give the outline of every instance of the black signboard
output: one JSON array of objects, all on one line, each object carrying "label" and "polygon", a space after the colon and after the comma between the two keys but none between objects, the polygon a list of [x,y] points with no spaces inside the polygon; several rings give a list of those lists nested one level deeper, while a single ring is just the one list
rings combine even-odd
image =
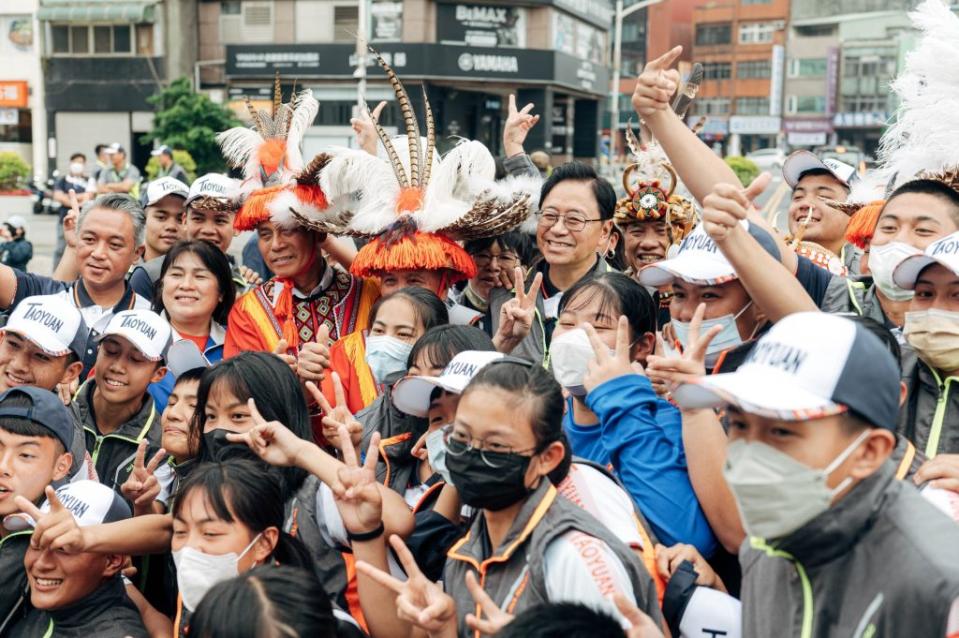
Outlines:
[{"label": "black signboard", "polygon": [[437,5],[437,40],[442,43],[484,47],[525,47],[526,23],[526,9],[515,7],[473,3]]}]

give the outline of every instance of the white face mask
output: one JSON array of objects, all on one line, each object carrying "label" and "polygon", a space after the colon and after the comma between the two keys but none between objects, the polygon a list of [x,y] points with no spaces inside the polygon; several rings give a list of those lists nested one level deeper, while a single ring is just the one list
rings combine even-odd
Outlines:
[{"label": "white face mask", "polygon": [[905,312],[904,337],[917,352],[919,357],[933,368],[948,373],[959,370],[959,312],[931,308],[926,310]]},{"label": "white face mask", "polygon": [[433,471],[441,476],[445,482],[451,483],[450,476],[446,466],[446,459],[447,451],[444,436],[443,428],[441,427],[427,434],[425,443],[428,457],[428,461]]},{"label": "white face mask", "polygon": [[365,359],[377,383],[383,384],[390,375],[407,370],[407,361],[413,345],[386,335],[367,336],[366,343],[366,354]]},{"label": "white face mask", "polygon": [[82,175],[85,167],[84,163],[80,162],[74,162],[69,165],[69,169],[71,174],[77,176]]},{"label": "white face mask", "polygon": [[900,287],[893,282],[893,272],[898,265],[908,257],[923,252],[917,248],[901,242],[891,242],[880,246],[871,245],[868,256],[868,267],[875,284],[886,298],[892,301],[907,301],[913,298],[914,292]]},{"label": "white face mask", "polygon": [[812,468],[764,443],[738,440],[729,444],[723,474],[736,500],[746,534],[766,539],[779,539],[791,534],[828,509],[834,497],[851,484],[853,478],[847,477],[833,490],[826,485],[827,477],[856,450],[870,432],[866,430],[824,469]]},{"label": "white face mask", "polygon": [[219,583],[239,575],[238,562],[261,537],[262,533],[256,536],[240,554],[233,552],[217,555],[207,554],[188,546],[171,553],[177,570],[177,584],[184,605],[190,612],[194,611],[205,595],[212,587]]},{"label": "white face mask", "polygon": [[[587,369],[588,362],[595,358],[595,352],[584,329],[580,328],[575,328],[555,337],[551,342],[549,352],[551,370],[556,381],[573,396],[581,397],[587,394],[583,382]],[[611,354],[615,355],[615,350],[610,349]]]},{"label": "white face mask", "polygon": [[[752,304],[751,300],[736,314],[727,314],[711,319],[704,319],[701,323],[699,335],[705,335],[713,327],[717,325],[723,326],[721,330],[711,341],[706,352],[706,367],[712,367],[717,359],[718,355],[724,351],[734,348],[742,344],[743,340],[738,329],[737,320]],[[688,338],[690,326],[690,322],[684,322],[673,319],[671,323],[675,336],[684,349],[688,349]]]}]

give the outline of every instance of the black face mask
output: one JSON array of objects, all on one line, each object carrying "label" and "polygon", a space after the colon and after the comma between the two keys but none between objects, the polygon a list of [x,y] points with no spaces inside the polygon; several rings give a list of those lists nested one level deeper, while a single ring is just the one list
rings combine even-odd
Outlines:
[{"label": "black face mask", "polygon": [[469,449],[460,455],[446,454],[446,464],[453,484],[457,490],[463,503],[475,508],[496,511],[512,506],[529,495],[531,491],[525,484],[525,479],[532,457],[509,453],[481,452],[498,466],[493,468],[484,461],[479,450]]},{"label": "black face mask", "polygon": [[244,443],[235,443],[227,439],[227,434],[233,434],[233,432],[219,428],[202,434],[205,451],[205,460],[214,461],[221,461],[238,456],[245,456],[251,458],[258,458]]}]

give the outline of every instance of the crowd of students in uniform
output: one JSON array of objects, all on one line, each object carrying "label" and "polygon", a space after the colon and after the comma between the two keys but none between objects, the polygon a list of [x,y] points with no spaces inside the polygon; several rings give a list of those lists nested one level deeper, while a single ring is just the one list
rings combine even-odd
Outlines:
[{"label": "crowd of students in uniform", "polygon": [[[673,51],[647,65],[632,97],[642,129],[629,139],[635,162],[624,177],[625,197],[582,162],[555,166],[545,180],[522,147],[538,116],[511,101],[501,162],[475,141],[439,153],[427,102],[423,140],[403,86],[385,62],[409,130],[390,139],[372,113],[353,121],[359,147],[303,158],[299,145],[318,108],[308,91],[250,115],[251,126],[221,133],[224,156],[243,176],[204,175],[188,187],[169,175],[145,185],[143,203],[118,192],[91,198],[65,215],[65,252],[52,279],[0,265],[0,305],[8,311],[0,342],[0,636],[246,637],[659,636],[959,636],[959,389],[959,169],[959,156],[928,156],[923,172],[891,173],[898,155],[889,152],[879,190],[852,168],[802,151],[791,155],[782,170],[793,195],[785,235],[753,205],[769,176],[745,186],[669,107],[681,83]],[[261,279],[237,264],[229,249],[237,232],[251,230],[266,268]],[[932,0],[919,11],[939,16]]]}]

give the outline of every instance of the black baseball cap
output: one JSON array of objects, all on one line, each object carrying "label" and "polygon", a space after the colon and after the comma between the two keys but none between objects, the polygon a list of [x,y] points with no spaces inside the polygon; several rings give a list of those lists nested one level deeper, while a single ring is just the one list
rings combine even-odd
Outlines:
[{"label": "black baseball cap", "polygon": [[[57,395],[50,391],[33,386],[19,386],[10,389],[0,394],[0,418],[9,417],[26,419],[49,430],[53,435],[63,443],[65,449],[70,450],[73,445],[75,428],[73,420],[69,412]],[[32,405],[28,407],[16,407],[3,405],[7,399],[20,394],[25,395],[31,400]]]}]

